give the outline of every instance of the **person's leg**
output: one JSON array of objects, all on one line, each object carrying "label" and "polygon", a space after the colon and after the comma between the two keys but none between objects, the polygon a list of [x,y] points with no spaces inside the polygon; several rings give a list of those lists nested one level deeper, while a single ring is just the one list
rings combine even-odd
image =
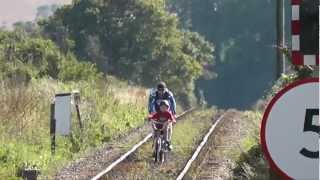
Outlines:
[{"label": "person's leg", "polygon": [[165,140],[167,141],[171,140],[169,138],[169,132],[170,134],[169,129],[169,124],[166,124],[166,126],[163,130]]},{"label": "person's leg", "polygon": [[172,148],[171,142],[172,130],[172,123],[168,123],[166,128],[165,129],[165,133],[164,131],[165,135],[164,133],[165,136],[168,147],[168,148],[171,152]]},{"label": "person's leg", "polygon": [[156,155],[155,149],[156,141],[157,133],[156,135],[157,131],[153,128],[152,127],[153,131],[152,133],[153,135],[152,139],[153,137],[152,142],[153,153],[152,157],[155,157]]},{"label": "person's leg", "polygon": [[167,132],[168,130],[167,135],[167,141],[170,142],[171,142],[172,134],[172,123],[169,123],[167,127]]},{"label": "person's leg", "polygon": [[153,136],[152,139],[153,137],[153,147],[155,144],[156,137],[160,134],[156,134],[159,132],[154,129],[153,130],[153,134],[152,132]]}]

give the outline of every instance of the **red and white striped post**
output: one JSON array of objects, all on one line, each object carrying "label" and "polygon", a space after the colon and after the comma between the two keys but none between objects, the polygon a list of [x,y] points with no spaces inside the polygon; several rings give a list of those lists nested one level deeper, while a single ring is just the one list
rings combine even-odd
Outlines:
[{"label": "red and white striped post", "polygon": [[318,53],[312,54],[304,54],[301,50],[301,39],[300,41],[301,33],[301,28],[302,24],[300,19],[301,13],[300,14],[302,0],[292,0],[292,17],[291,21],[292,37],[292,60],[294,65],[319,65],[319,55]]}]

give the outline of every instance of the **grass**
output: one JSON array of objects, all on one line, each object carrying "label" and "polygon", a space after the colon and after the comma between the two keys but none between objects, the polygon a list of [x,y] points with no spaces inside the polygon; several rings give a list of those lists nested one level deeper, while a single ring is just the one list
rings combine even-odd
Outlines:
[{"label": "grass", "polygon": [[186,156],[192,153],[194,147],[196,147],[203,135],[208,129],[211,126],[213,114],[216,111],[213,109],[209,109],[205,110],[197,111],[190,116],[187,117],[184,121],[177,123],[176,127],[174,128],[173,135],[172,144],[176,147],[173,152],[182,156]]},{"label": "grass", "polygon": [[[140,87],[136,87],[130,86],[114,78],[108,77],[106,82],[96,82],[84,81],[63,83],[58,81],[47,79],[33,79],[28,85],[12,84],[1,80],[0,90],[0,177],[6,179],[18,179],[17,174],[21,168],[29,167],[41,169],[42,177],[50,177],[59,168],[64,164],[91,148],[99,146],[112,138],[125,133],[132,128],[142,125],[146,114],[147,90]],[[72,134],[65,137],[58,136],[57,140],[57,150],[55,156],[51,155],[50,147],[49,126],[49,113],[50,105],[55,93],[64,92],[70,92],[75,89],[80,90],[82,101],[80,106],[84,129],[80,130],[74,115],[72,121]]]},{"label": "grass", "polygon": [[259,100],[260,108],[257,106],[254,110],[244,112],[243,126],[244,136],[241,140],[240,147],[241,151],[237,152],[233,159],[234,159],[236,165],[233,169],[233,174],[235,178],[239,179],[268,179],[270,175],[269,168],[267,163],[262,152],[260,142],[260,125],[262,118],[264,110],[267,104],[283,87],[292,82],[300,78],[297,73],[292,73],[294,74],[282,75],[281,77],[273,86],[267,93],[266,96]]},{"label": "grass", "polygon": [[237,151],[229,152],[230,153],[235,165],[232,170],[234,179],[255,179],[260,180],[269,178],[268,166],[263,156],[260,145],[260,138],[259,134],[260,130],[260,124],[262,117],[262,113],[258,111],[244,111],[243,114],[242,130],[243,137],[241,137],[240,143],[239,147],[241,148]]},{"label": "grass", "polygon": [[192,167],[188,173],[186,178],[195,179],[207,178],[216,179],[257,179],[261,180],[265,178],[268,173],[267,167],[261,152],[259,142],[259,124],[261,116],[261,112],[249,111],[242,112],[234,110],[230,110],[225,116],[225,118],[214,133],[211,139],[201,152],[197,162],[192,165]]},{"label": "grass", "polygon": [[241,146],[243,150],[247,151],[257,144],[260,140],[260,121],[262,120],[262,116],[261,112],[255,111],[245,111],[244,114],[244,119],[247,121],[243,122],[243,126],[242,131],[246,131],[244,133],[246,134],[245,138],[242,141]]}]

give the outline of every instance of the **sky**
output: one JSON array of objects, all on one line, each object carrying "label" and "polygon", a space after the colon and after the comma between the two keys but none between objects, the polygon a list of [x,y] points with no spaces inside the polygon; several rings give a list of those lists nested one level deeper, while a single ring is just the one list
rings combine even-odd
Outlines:
[{"label": "sky", "polygon": [[6,26],[10,26],[14,23],[18,21],[31,21],[35,19],[37,7],[42,6],[40,5],[60,4],[64,4],[71,3],[72,0],[0,0],[0,26],[5,24]]}]

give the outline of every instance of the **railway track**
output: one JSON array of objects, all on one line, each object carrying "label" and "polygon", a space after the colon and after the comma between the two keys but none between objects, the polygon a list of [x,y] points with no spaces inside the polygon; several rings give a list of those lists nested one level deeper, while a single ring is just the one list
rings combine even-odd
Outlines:
[{"label": "railway track", "polygon": [[209,137],[210,137],[216,128],[220,123],[225,115],[225,113],[219,117],[211,127],[204,137],[203,138],[201,142],[196,149],[193,154],[184,167],[176,179],[177,180],[182,180],[184,178],[188,171],[191,167],[192,163],[196,160],[199,155],[201,151],[208,141]]},{"label": "railway track", "polygon": [[[180,180],[184,178],[190,169],[192,165],[197,159],[200,153],[218,126],[223,121],[224,117],[228,112],[225,112],[215,120],[208,131],[207,131],[198,145],[195,149],[191,156],[185,164],[183,164],[183,167],[176,171],[178,172],[177,176],[176,174],[174,179]],[[121,157],[117,159],[103,170],[93,177],[92,180],[107,179],[106,176],[112,171],[116,171],[115,168],[117,166],[127,159],[130,156],[145,144],[152,136],[152,134],[150,133],[137,143],[128,151],[121,156]],[[179,116],[178,118],[181,118],[193,111],[193,109],[190,109]]]},{"label": "railway track", "polygon": [[[149,133],[149,134],[144,137],[146,138],[144,138],[136,144],[128,151],[119,158],[112,163],[106,168],[91,179],[92,180],[98,180],[103,177],[103,176],[109,172],[116,166],[124,160],[130,155],[134,153],[137,149],[147,142],[152,136],[152,133]],[[185,111],[178,116],[177,115],[177,120],[182,118],[188,114],[195,110],[195,108],[190,108],[189,110]]]},{"label": "railway track", "polygon": [[220,123],[220,127],[216,129],[214,137],[211,142],[209,142],[205,149],[201,153],[201,159],[197,165],[192,167],[192,179],[209,180],[240,179],[244,178],[234,177],[232,169],[232,158],[229,153],[235,153],[242,150],[240,146],[242,137],[246,132],[248,128],[244,128],[242,122],[246,118],[243,113],[235,110],[229,110],[229,112],[224,118],[224,122]]}]

